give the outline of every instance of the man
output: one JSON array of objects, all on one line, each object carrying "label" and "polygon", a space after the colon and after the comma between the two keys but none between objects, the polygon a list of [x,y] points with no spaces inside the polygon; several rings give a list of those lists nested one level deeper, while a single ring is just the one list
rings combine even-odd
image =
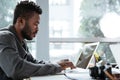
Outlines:
[{"label": "man", "polygon": [[43,62],[45,61],[40,61],[40,62],[34,59],[30,53],[29,54],[28,48],[26,45],[25,39],[30,40],[32,40],[36,35],[38,31],[38,26],[40,18],[41,13],[42,15],[42,11],[39,5],[38,7],[34,2],[25,1],[21,1],[21,2],[17,4],[15,10],[14,9],[14,14],[13,25],[9,26],[11,27],[1,29],[0,32],[0,80],[22,80],[25,78],[27,78],[33,76],[40,76],[44,75],[53,74],[57,73],[69,67],[71,68],[75,68],[73,64],[68,60],[62,60],[59,62],[55,64],[49,63]]}]

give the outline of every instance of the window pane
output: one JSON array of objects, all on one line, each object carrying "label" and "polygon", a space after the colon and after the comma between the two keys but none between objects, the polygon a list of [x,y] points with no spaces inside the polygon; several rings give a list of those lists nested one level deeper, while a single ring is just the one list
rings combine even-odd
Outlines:
[{"label": "window pane", "polygon": [[[104,38],[106,37],[113,38],[120,37],[120,33],[119,29],[120,23],[119,24],[120,18],[120,1],[118,0],[98,0],[57,0],[59,1],[54,0],[50,0],[49,3],[49,20],[50,22],[49,27],[50,37],[56,37],[60,38],[67,37],[79,37],[86,38],[91,37],[89,38],[96,37],[100,37]],[[52,3],[62,4],[61,3],[63,2],[67,3],[63,5],[53,5]],[[66,4],[68,3],[70,4]]]},{"label": "window pane", "polygon": [[60,5],[58,6],[63,5],[67,5],[69,0],[49,0],[49,4],[52,5]]},{"label": "window pane", "polygon": [[30,52],[35,59],[36,57],[36,38],[30,41],[27,41],[27,45],[28,47]]},{"label": "window pane", "polygon": [[50,55],[50,59],[51,61],[55,61],[55,62],[62,59],[68,59],[73,60],[74,58],[73,54],[74,55],[78,55],[76,54],[80,52],[78,51],[82,49],[82,45],[84,44],[80,43],[50,43],[50,53],[49,51]]},{"label": "window pane", "polygon": [[[61,40],[65,38],[74,38],[72,39],[79,38],[86,38],[89,40],[95,39],[100,39],[101,42],[97,51],[101,58],[102,59],[108,62],[115,62],[115,60],[112,53],[110,47],[109,49],[109,45],[113,44],[117,44],[116,40],[112,42],[113,39],[110,38],[118,38],[119,40],[120,34],[119,28],[120,24],[119,22],[120,20],[120,1],[118,0],[69,0],[68,4],[66,5],[49,5],[49,38],[56,39],[61,39]],[[78,43],[79,42],[70,43],[66,43],[63,41],[59,43],[60,42],[52,43],[55,41],[51,42],[50,43],[50,59],[54,61],[59,60],[57,59],[67,58],[74,59],[73,57],[80,51],[83,46],[82,44],[85,44],[84,42],[82,43],[82,42]],[[109,42],[104,42],[104,40],[106,40]],[[94,43],[94,40],[93,41]],[[79,46],[76,46],[77,45]]]},{"label": "window pane", "polygon": [[[58,61],[62,59],[69,59],[74,62],[77,58],[75,57],[78,57],[82,52],[84,56],[87,55],[93,54],[94,53],[96,56],[97,54],[96,59],[96,60],[100,61],[101,59],[105,61],[105,62],[109,62],[114,63],[116,62],[114,58],[113,53],[111,50],[110,45],[120,44],[118,43],[109,43],[101,42],[98,46],[97,48],[96,46],[96,51],[94,50],[95,52],[90,53],[92,52],[89,50],[93,47],[90,48],[90,46],[87,46],[95,43],[50,43],[50,53],[49,51],[50,55],[50,60],[54,62]],[[99,59],[98,57],[99,55]]]},{"label": "window pane", "polygon": [[1,10],[0,15],[0,28],[6,27],[12,23],[13,17],[13,10],[18,0],[12,0],[8,2],[8,0],[1,0],[0,3],[0,12]]}]

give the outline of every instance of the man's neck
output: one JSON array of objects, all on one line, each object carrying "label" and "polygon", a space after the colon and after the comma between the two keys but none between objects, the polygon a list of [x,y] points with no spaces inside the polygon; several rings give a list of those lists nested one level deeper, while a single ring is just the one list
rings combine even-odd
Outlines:
[{"label": "man's neck", "polygon": [[17,35],[21,42],[25,39],[22,37],[22,36],[20,27],[16,25],[14,25]]}]

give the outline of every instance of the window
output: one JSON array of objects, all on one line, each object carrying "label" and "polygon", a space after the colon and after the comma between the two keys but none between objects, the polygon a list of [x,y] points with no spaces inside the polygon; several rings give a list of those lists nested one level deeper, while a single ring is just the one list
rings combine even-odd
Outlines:
[{"label": "window", "polygon": [[50,0],[49,3],[51,5],[66,5],[70,2],[67,2],[70,0]]},{"label": "window", "polygon": [[58,20],[60,21],[50,21],[50,27],[51,31],[50,29],[50,35],[48,36],[52,37],[56,37],[57,39],[58,35],[60,37],[65,37],[69,36],[70,33],[69,32],[70,28],[68,27],[70,26],[68,21]]},{"label": "window", "polygon": [[115,62],[114,58],[111,51],[109,47],[112,44],[118,44],[120,41],[119,37],[120,37],[119,27],[120,23],[119,24],[120,10],[120,1],[118,0],[112,1],[114,0],[99,0],[101,1],[95,0],[69,0],[69,5],[65,6],[61,5],[60,6],[56,5],[51,5],[51,1],[55,2],[53,1],[55,0],[50,0],[49,3],[49,27],[50,49],[49,54],[50,52],[50,59],[53,61],[64,58],[68,58],[72,59],[74,55],[78,54],[79,52],[86,43],[95,42],[100,42],[99,49],[98,47],[97,53],[104,59],[109,62]]},{"label": "window", "polygon": [[[9,1],[9,4],[7,0],[1,0],[0,3],[0,12],[1,10],[0,17],[0,22],[1,20],[0,24],[0,28],[2,28],[8,26],[11,22],[12,24],[12,20],[13,18],[12,19],[13,15],[13,10],[17,2],[17,0],[14,1],[14,0]],[[12,4],[12,5],[11,6],[11,4]]]}]

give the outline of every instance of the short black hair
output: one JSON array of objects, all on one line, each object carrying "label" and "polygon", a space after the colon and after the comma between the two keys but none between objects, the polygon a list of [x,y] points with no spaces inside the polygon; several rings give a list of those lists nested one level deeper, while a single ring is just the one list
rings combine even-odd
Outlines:
[{"label": "short black hair", "polygon": [[26,19],[29,19],[33,13],[34,12],[39,13],[37,14],[42,14],[42,8],[41,10],[40,6],[36,5],[33,1],[20,1],[16,6],[14,12],[13,24],[17,23],[16,22],[18,17],[22,17]]}]

